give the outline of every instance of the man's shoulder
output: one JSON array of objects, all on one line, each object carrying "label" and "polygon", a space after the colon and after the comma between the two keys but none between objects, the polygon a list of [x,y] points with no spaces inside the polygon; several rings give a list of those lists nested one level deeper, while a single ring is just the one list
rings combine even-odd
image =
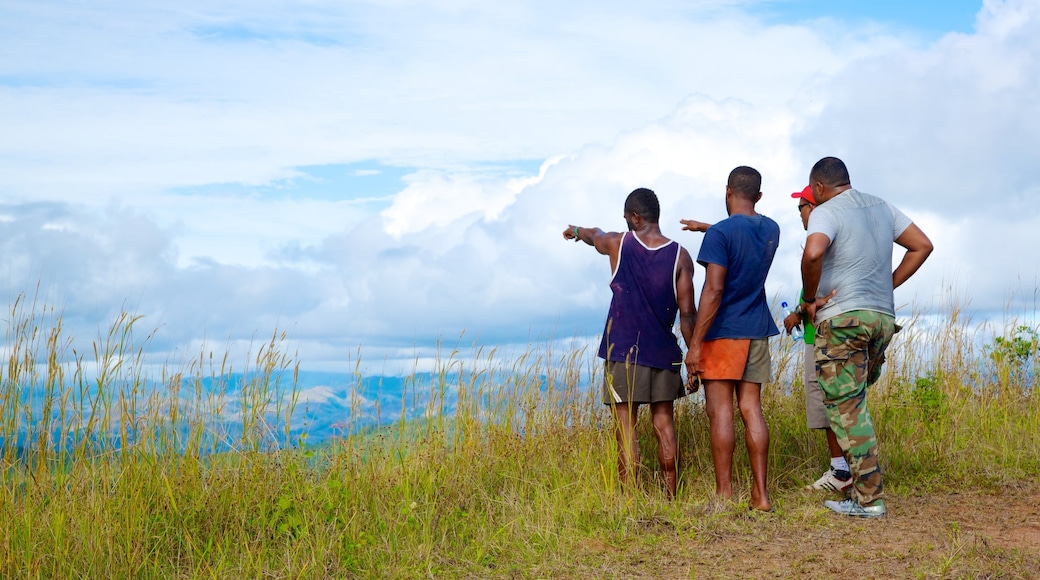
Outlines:
[{"label": "man's shoulder", "polygon": [[780,228],[779,224],[774,220],[768,216],[761,214],[761,215],[764,226],[771,230],[776,230],[774,231],[779,232]]},{"label": "man's shoulder", "polygon": [[[835,204],[835,208],[842,206],[857,207],[868,207],[878,205],[889,205],[886,200],[878,196],[858,190],[854,188],[851,188],[834,198],[834,201],[842,201],[838,204]],[[828,204],[823,204],[819,207],[824,207]]]},{"label": "man's shoulder", "polygon": [[716,234],[727,234],[740,229],[746,228],[749,225],[748,216],[741,214],[734,214],[722,220],[711,226],[705,234],[709,233],[713,230],[715,230]]},{"label": "man's shoulder", "polygon": [[854,188],[850,188],[843,193],[848,199],[862,205],[864,204],[869,205],[875,204],[880,201],[883,201],[878,196],[861,191]]},{"label": "man's shoulder", "polygon": [[688,259],[692,264],[693,256],[687,248],[681,244],[677,242],[676,243],[678,249],[677,251],[680,262]]},{"label": "man's shoulder", "polygon": [[624,232],[607,232],[603,234],[611,244],[615,245],[619,248],[635,243],[636,244],[640,243],[634,235],[630,235],[631,232],[626,231]]},{"label": "man's shoulder", "polygon": [[735,214],[714,225],[709,230],[718,228],[721,233],[745,232],[759,230],[763,229],[779,231],[780,227],[776,221],[763,214],[748,215],[744,214]]}]

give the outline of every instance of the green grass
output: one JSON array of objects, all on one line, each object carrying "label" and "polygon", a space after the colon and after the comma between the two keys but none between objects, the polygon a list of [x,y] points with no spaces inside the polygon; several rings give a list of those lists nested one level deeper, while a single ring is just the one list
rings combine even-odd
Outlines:
[{"label": "green grass", "polygon": [[[178,367],[159,370],[164,390],[145,387],[147,338],[136,340],[137,319],[124,314],[95,343],[89,358],[71,350],[59,314],[19,302],[11,307],[0,396],[0,435],[4,440],[0,482],[0,577],[267,578],[383,577],[597,577],[647,574],[652,567],[638,558],[675,559],[667,576],[690,576],[696,567],[660,546],[712,546],[743,535],[782,536],[836,526],[798,491],[816,477],[827,459],[823,436],[806,430],[799,373],[800,351],[790,340],[774,340],[774,366],[780,380],[765,389],[764,406],[771,432],[770,487],[778,513],[764,516],[714,508],[707,421],[699,395],[682,400],[676,413],[682,464],[678,499],[668,502],[656,474],[654,439],[646,417],[638,424],[644,468],[634,485],[622,490],[617,480],[615,444],[595,387],[599,366],[590,352],[556,352],[552,345],[534,347],[517,360],[501,361],[496,350],[481,351],[468,362],[447,354],[435,382],[413,386],[430,390],[425,419],[367,431],[313,447],[289,441],[288,425],[271,426],[290,417],[296,401],[276,380],[298,363],[280,350],[286,338],[277,332],[242,366],[205,351]],[[989,348],[975,347],[978,332],[951,307],[946,328],[930,333],[910,323],[892,347],[886,372],[868,399],[878,427],[889,493],[910,496],[953,489],[987,490],[1027,480],[1040,471],[1040,395],[1027,370],[1037,364],[1035,335],[1012,332]],[[924,549],[908,569],[922,578],[958,569],[985,575],[995,567],[1026,558],[963,540],[953,532],[934,554]],[[247,374],[242,393],[206,393],[201,382],[235,371]],[[14,449],[14,433],[41,421],[29,449]],[[751,474],[739,440],[734,475],[746,483]],[[217,426],[232,403],[242,418],[236,429]],[[444,411],[445,393],[458,390],[458,409],[450,416]],[[792,558],[791,574],[815,565],[813,557]],[[17,385],[44,384],[26,400]],[[111,441],[75,436],[109,432]],[[222,443],[235,445],[236,451],[215,452]]]}]

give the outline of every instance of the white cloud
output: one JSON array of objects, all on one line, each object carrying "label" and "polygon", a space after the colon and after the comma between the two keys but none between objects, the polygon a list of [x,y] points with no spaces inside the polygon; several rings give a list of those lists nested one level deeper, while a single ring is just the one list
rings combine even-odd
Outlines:
[{"label": "white cloud", "polygon": [[855,186],[888,199],[921,223],[936,242],[936,251],[915,284],[927,296],[944,283],[955,284],[974,297],[974,307],[1000,311],[1002,298],[1021,275],[1032,281],[1040,269],[1040,258],[1035,252],[1015,250],[1037,247],[1040,213],[1034,201],[1040,196],[1040,171],[1031,152],[1040,148],[1040,104],[1034,96],[1040,92],[1040,41],[1034,33],[1040,22],[1040,2],[1015,0],[987,3],[979,15],[976,35],[952,34],[921,50],[907,48],[852,62],[819,95],[827,104],[795,141],[803,164],[832,153],[846,160]]},{"label": "white cloud", "polygon": [[849,57],[882,51],[894,41],[876,33],[833,47],[793,26],[768,27],[739,14],[732,18],[708,3],[680,6],[669,3],[558,6],[549,2],[517,6],[425,3],[264,4],[246,9],[234,3],[117,6],[54,2],[12,2],[0,30],[4,45],[0,89],[0,121],[6,137],[0,145],[0,171],[10,195],[23,199],[40,194],[82,203],[85,194],[102,198],[118,193],[140,196],[170,187],[229,182],[258,184],[289,176],[294,166],[391,158],[404,165],[442,168],[478,160],[542,159],[614,136],[619,129],[636,127],[675,108],[675,103],[694,91],[719,99],[734,95],[752,96],[759,103],[784,102],[808,77],[832,70]]},{"label": "white cloud", "polygon": [[[87,337],[127,305],[146,314],[159,351],[191,351],[203,337],[226,339],[237,348],[277,326],[290,331],[306,364],[343,370],[358,348],[404,360],[428,360],[434,340],[520,344],[552,334],[560,338],[599,333],[608,298],[606,259],[561,238],[569,223],[620,229],[623,198],[633,187],[651,186],[663,200],[663,230],[696,253],[700,236],[679,231],[678,218],[722,219],[724,180],[734,165],[750,164],[765,174],[763,211],[781,223],[783,238],[768,287],[784,299],[797,293],[801,227],[788,192],[800,190],[815,159],[832,153],[847,160],[855,185],[901,206],[934,239],[937,250],[920,274],[897,292],[897,301],[930,300],[947,283],[966,290],[977,308],[996,309],[1017,282],[1036,285],[1038,228],[1036,151],[1040,140],[1040,44],[1030,32],[1040,26],[1040,2],[986,2],[975,34],[951,34],[927,46],[872,27],[835,32],[823,26],[766,25],[734,4],[649,4],[492,6],[485,3],[310,3],[285,14],[278,3],[121,7],[118,19],[107,8],[68,3],[12,3],[0,27],[0,170],[0,245],[12,294],[42,279],[45,293]],[[373,159],[389,166],[417,167],[386,209],[338,200],[239,194],[181,195],[178,188],[219,183],[260,184],[299,176],[298,167]],[[547,160],[536,177],[495,168],[518,159]]]}]

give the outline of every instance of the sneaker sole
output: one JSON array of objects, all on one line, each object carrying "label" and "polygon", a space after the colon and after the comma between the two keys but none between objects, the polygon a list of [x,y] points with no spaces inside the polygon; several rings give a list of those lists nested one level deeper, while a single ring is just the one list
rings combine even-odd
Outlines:
[{"label": "sneaker sole", "polygon": [[851,517],[866,519],[872,519],[883,518],[887,517],[887,512],[877,513],[850,513],[834,512],[840,515]]},{"label": "sneaker sole", "polygon": [[864,512],[862,511],[853,513],[837,510],[826,504],[825,508],[838,515],[842,516],[859,518],[864,519],[878,519],[887,517],[887,510],[880,513]]},{"label": "sneaker sole", "polygon": [[853,487],[853,483],[850,479],[849,483],[839,488],[829,487],[817,487],[811,484],[804,487],[804,490],[809,491],[830,491],[838,493],[846,492]]}]

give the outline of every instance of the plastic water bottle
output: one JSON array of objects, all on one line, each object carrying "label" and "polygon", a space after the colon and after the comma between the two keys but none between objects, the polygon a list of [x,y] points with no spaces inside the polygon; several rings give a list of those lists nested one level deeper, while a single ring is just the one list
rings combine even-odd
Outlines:
[{"label": "plastic water bottle", "polygon": [[[790,335],[793,340],[797,341],[801,341],[804,337],[803,327],[801,321],[795,326],[793,327]],[[801,318],[800,313],[797,308],[789,308],[787,302],[783,301],[781,304],[785,317],[789,314],[796,312],[799,312],[799,318]]]}]

